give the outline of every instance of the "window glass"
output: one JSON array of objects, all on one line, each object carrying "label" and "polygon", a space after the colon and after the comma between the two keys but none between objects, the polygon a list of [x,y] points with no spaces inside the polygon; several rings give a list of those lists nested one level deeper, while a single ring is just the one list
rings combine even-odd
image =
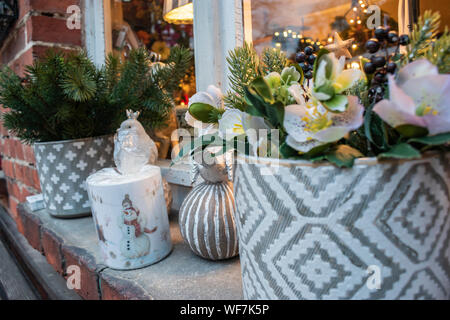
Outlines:
[{"label": "window glass", "polygon": [[[375,4],[380,10],[380,25],[390,26],[392,30],[398,30],[398,14],[399,0],[394,0],[273,0],[252,0],[251,4],[253,45],[259,52],[268,47],[277,47],[286,52],[289,58],[293,59],[296,52],[300,51],[310,44],[319,47],[336,44],[335,31],[341,40],[354,39],[348,43],[348,50],[352,57],[357,57],[365,52],[364,45],[373,32],[369,27],[373,13],[369,7]],[[422,14],[425,9],[442,10],[448,6],[448,0],[439,0],[421,1],[416,0],[408,2],[421,9],[414,9]],[[443,18],[442,28],[448,23],[450,12],[446,11],[441,13]]]},{"label": "window glass", "polygon": [[[193,49],[193,24],[172,24],[164,21],[163,16],[164,0],[110,0],[111,10],[111,45],[113,52],[122,55],[125,59],[128,51],[133,48],[144,46],[154,54],[155,59],[164,62],[169,56],[171,47],[179,45]],[[180,89],[175,98],[176,104],[182,104],[187,103],[189,97],[195,93],[195,83],[194,68],[193,66],[180,85]]]}]

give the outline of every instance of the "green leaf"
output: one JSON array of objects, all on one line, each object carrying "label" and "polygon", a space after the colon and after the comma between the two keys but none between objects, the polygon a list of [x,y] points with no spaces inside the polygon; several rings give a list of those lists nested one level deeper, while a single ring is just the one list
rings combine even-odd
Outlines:
[{"label": "green leaf", "polygon": [[333,112],[343,112],[345,111],[348,104],[348,101],[347,96],[343,95],[335,95],[333,98],[327,101],[322,101],[322,103],[326,108],[327,109]]},{"label": "green leaf", "polygon": [[285,107],[284,106],[281,102],[277,102],[271,105],[266,105],[266,112],[268,119],[269,123],[273,125],[275,128],[279,128],[283,124],[284,120]]},{"label": "green leaf", "polygon": [[303,156],[307,158],[312,160],[313,159],[320,156],[322,153],[322,155],[330,148],[331,144],[332,143],[327,143],[313,148],[306,153],[303,154]]},{"label": "green leaf", "polygon": [[282,158],[286,159],[294,157],[296,157],[299,155],[298,151],[292,148],[285,142],[283,142],[280,146],[280,153],[282,157]]},{"label": "green leaf", "polygon": [[416,142],[421,143],[427,145],[441,145],[450,142],[450,131],[446,133],[438,134],[438,135],[415,138],[410,139],[408,142]]},{"label": "green leaf", "polygon": [[317,93],[321,93],[325,95],[324,97],[321,97],[317,94],[315,94],[315,97],[320,100],[323,101],[327,101],[333,99],[335,96],[335,90],[333,86],[327,80],[327,83],[319,87],[315,87],[314,90]]},{"label": "green leaf", "polygon": [[171,161],[171,166],[175,164],[184,158],[184,157],[189,155],[193,153],[199,149],[212,144],[215,142],[220,142],[221,138],[219,137],[217,133],[212,134],[204,135],[190,141],[190,143],[186,143],[175,158]]},{"label": "green leaf", "polygon": [[419,151],[407,143],[401,143],[394,146],[388,151],[384,153],[379,154],[377,158],[390,158],[405,159],[409,159],[420,158],[421,155]]},{"label": "green leaf", "polygon": [[248,105],[245,111],[251,115],[263,117],[267,116],[266,115],[266,111],[265,104],[260,97],[256,94],[254,92],[251,88],[245,87],[244,88],[245,96],[245,100]]},{"label": "green leaf", "polygon": [[202,122],[207,123],[211,123],[213,113],[215,108],[211,105],[203,103],[193,103],[189,108],[189,113],[196,119]]},{"label": "green leaf", "polygon": [[290,65],[296,68],[295,69],[300,73],[300,80],[298,82],[301,84],[305,83],[304,82],[304,74],[303,70],[298,63],[294,63]]},{"label": "green leaf", "polygon": [[363,157],[363,154],[356,149],[353,148],[347,145],[340,145],[335,148],[329,153],[325,155],[325,158],[339,167],[352,167],[356,158]]},{"label": "green leaf", "polygon": [[394,128],[399,132],[399,133],[405,137],[410,138],[424,137],[424,136],[428,135],[428,129],[423,127],[416,126],[407,124],[403,125],[401,125]]},{"label": "green leaf", "polygon": [[381,118],[377,114],[372,111],[373,105],[366,109],[364,117],[364,133],[368,140],[372,143],[378,148],[382,150],[386,150],[389,148],[387,131],[383,122]]},{"label": "green leaf", "polygon": [[274,99],[271,88],[265,79],[261,77],[256,77],[258,78],[254,79],[250,85],[250,88],[254,90],[259,96],[263,98],[265,102],[269,103],[273,103]]}]

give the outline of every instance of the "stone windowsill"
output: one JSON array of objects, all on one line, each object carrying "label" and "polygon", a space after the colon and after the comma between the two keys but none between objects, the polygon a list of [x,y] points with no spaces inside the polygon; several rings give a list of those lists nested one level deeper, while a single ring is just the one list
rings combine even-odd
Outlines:
[{"label": "stone windowsill", "polygon": [[75,219],[59,219],[51,217],[46,210],[31,212],[23,204],[19,208],[19,213],[22,223],[21,229],[31,245],[45,255],[48,261],[63,277],[69,265],[78,265],[81,270],[81,289],[76,291],[82,297],[86,299],[216,299],[227,300],[242,299],[242,289],[240,264],[238,258],[217,262],[205,260],[195,255],[181,237],[176,219],[176,214],[171,213],[171,236],[174,247],[170,255],[163,260],[153,265],[140,269],[128,271],[116,271],[103,265],[98,251],[97,240],[92,217],[87,217]]},{"label": "stone windowsill", "polygon": [[45,209],[33,212],[24,205],[19,206],[19,213],[21,225],[17,228],[24,234],[31,246],[42,253],[55,270],[65,277],[68,265],[78,265],[81,270],[81,289],[75,291],[85,299],[216,299],[227,300],[242,299],[242,289],[240,263],[238,258],[217,262],[209,261],[196,256],[182,239],[177,222],[177,211],[187,193],[191,190],[189,164],[180,164],[170,167],[170,160],[159,160],[157,165],[161,167],[162,174],[171,185],[174,199],[170,216],[173,247],[171,254],[163,260],[153,265],[140,269],[128,271],[119,271],[111,269],[102,264],[98,248],[96,235],[92,217],[88,217],[73,219],[59,219],[51,217]]}]

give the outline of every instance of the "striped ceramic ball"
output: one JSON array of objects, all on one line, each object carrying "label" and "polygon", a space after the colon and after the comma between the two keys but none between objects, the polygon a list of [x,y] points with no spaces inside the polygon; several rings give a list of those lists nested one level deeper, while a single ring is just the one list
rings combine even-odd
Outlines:
[{"label": "striped ceramic ball", "polygon": [[239,254],[238,243],[238,239],[235,220],[235,208],[233,192],[230,184],[225,182],[219,183],[215,183],[203,182],[196,186],[188,195],[185,199],[180,209],[179,223],[182,236],[196,254],[206,259],[215,260],[227,259],[235,256]]}]

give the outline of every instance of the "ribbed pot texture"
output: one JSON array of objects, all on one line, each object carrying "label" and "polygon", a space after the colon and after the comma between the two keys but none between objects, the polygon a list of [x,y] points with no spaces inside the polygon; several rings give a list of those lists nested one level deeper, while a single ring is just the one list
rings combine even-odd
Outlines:
[{"label": "ribbed pot texture", "polygon": [[105,167],[114,166],[113,151],[114,147],[112,135],[89,138],[41,143],[35,143],[34,148],[39,178],[42,191],[47,210],[54,216],[64,218],[69,218],[89,215],[91,211],[85,183],[87,177],[91,174]]},{"label": "ribbed pot texture", "polygon": [[315,165],[304,161],[282,160],[278,162],[265,158],[238,157],[235,175],[235,198],[244,294],[246,299],[450,299],[450,153],[427,155],[421,159],[408,161],[387,161],[379,162],[373,158],[357,160],[353,168],[342,169],[330,164]]},{"label": "ribbed pot texture", "polygon": [[212,260],[218,260],[230,258],[239,254],[238,240],[236,230],[236,224],[234,216],[235,208],[232,187],[227,183],[212,183],[204,182],[194,187],[184,200],[179,213],[179,223],[182,236],[189,245],[193,252],[204,258]]}]

